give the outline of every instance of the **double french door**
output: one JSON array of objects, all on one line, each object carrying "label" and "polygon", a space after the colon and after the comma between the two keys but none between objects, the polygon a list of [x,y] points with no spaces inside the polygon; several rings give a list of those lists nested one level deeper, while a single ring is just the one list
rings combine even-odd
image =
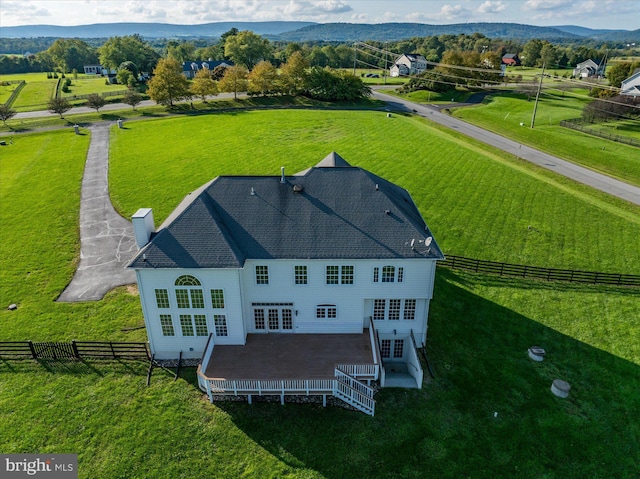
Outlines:
[{"label": "double french door", "polygon": [[253,303],[254,328],[258,332],[293,332],[293,303]]}]

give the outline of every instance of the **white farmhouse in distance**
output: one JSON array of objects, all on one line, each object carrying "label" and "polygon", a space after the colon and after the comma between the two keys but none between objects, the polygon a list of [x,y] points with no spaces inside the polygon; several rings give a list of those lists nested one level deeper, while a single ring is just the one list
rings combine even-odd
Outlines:
[{"label": "white farmhouse in distance", "polygon": [[635,97],[640,96],[640,69],[638,69],[629,77],[621,82],[621,87],[620,94],[623,95],[633,96]]},{"label": "white farmhouse in distance", "polygon": [[213,394],[254,395],[284,394],[334,395],[372,415],[375,403],[370,381],[380,381],[381,386],[422,387],[422,373],[417,348],[426,342],[429,307],[434,285],[436,262],[445,258],[407,191],[370,172],[350,165],[334,152],[315,166],[294,175],[261,176],[220,176],[188,195],[156,232],[151,209],[141,209],[132,217],[139,251],[129,266],[135,269],[151,351],[156,359],[202,358],[198,371],[199,386],[213,398]]},{"label": "white farmhouse in distance", "polygon": [[390,76],[395,77],[413,75],[417,75],[427,70],[427,60],[423,55],[414,53],[412,54],[403,54],[395,61],[393,66],[390,69]]}]

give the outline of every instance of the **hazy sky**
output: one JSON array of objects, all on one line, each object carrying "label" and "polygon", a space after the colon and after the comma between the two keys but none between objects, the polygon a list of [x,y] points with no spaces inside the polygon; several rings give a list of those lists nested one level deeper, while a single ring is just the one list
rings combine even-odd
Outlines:
[{"label": "hazy sky", "polygon": [[510,22],[537,25],[575,25],[593,28],[634,30],[640,28],[640,0],[390,0],[136,0],[0,0],[0,26],[8,26],[38,24],[71,25],[114,22],[154,22],[192,24],[225,21],[257,21],[288,20],[309,21],[321,23],[338,22],[363,23],[408,22],[439,24],[474,22]]}]

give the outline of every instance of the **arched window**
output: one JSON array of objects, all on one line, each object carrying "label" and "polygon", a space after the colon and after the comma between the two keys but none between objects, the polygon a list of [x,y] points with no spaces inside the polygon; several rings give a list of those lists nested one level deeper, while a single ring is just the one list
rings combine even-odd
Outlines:
[{"label": "arched window", "polygon": [[204,308],[204,299],[203,290],[200,288],[201,284],[198,279],[190,275],[184,275],[177,278],[175,282],[176,290],[175,288],[176,303],[178,308],[183,309],[193,308],[202,309]]},{"label": "arched window", "polygon": [[196,278],[190,275],[182,275],[176,279],[175,284],[177,286],[201,286],[201,285],[200,281]]}]

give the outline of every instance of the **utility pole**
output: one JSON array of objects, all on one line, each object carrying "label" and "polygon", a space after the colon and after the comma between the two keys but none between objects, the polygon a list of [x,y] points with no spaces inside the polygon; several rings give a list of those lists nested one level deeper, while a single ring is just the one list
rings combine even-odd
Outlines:
[{"label": "utility pole", "polygon": [[354,43],[354,57],[353,72],[353,76],[356,76],[356,63],[357,47],[357,43]]},{"label": "utility pole", "polygon": [[531,129],[533,129],[534,128],[536,112],[540,93],[543,80],[544,77],[545,65],[543,62],[542,72],[540,77],[540,81],[539,83],[535,101],[533,113],[531,123]]}]

